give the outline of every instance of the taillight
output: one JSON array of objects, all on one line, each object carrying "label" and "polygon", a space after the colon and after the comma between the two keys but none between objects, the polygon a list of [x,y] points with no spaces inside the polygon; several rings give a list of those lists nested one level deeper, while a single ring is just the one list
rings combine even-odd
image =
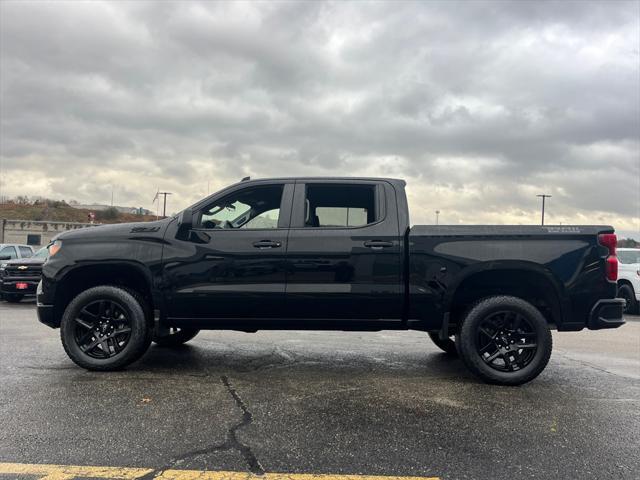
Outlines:
[{"label": "taillight", "polygon": [[615,282],[618,277],[618,260],[616,254],[617,238],[615,234],[609,234],[600,234],[598,237],[598,243],[608,249],[608,255],[605,261],[605,271],[607,280]]}]

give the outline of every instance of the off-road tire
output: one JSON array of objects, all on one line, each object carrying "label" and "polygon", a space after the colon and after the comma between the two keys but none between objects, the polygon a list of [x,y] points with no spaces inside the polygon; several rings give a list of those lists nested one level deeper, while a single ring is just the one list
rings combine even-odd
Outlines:
[{"label": "off-road tire", "polygon": [[[151,330],[147,313],[148,308],[140,295],[130,290],[115,286],[98,286],[86,290],[77,295],[66,308],[61,321],[60,333],[63,346],[68,355],[74,363],[86,369],[96,371],[112,371],[122,369],[139,359],[147,350],[151,341]],[[128,341],[120,352],[109,358],[95,358],[82,351],[75,338],[76,319],[83,308],[91,303],[102,300],[114,301],[125,310],[131,330]]]},{"label": "off-road tire", "polygon": [[161,336],[153,335],[152,340],[154,343],[161,347],[175,347],[180,346],[194,338],[198,334],[200,330],[196,329],[180,328],[179,330],[166,335]]},{"label": "off-road tire", "polygon": [[457,349],[455,343],[451,338],[447,338],[446,340],[442,340],[437,332],[429,332],[428,334],[433,343],[444,352],[448,354],[448,355],[452,355],[457,356],[458,354]]},{"label": "off-road tire", "polygon": [[[509,386],[517,386],[533,380],[543,371],[549,361],[552,349],[552,338],[547,321],[538,309],[523,299],[511,296],[495,296],[483,299],[471,307],[464,317],[455,341],[460,357],[472,373],[479,378],[488,383]],[[537,346],[528,364],[522,368],[515,371],[500,371],[493,368],[484,360],[479,351],[480,325],[493,315],[499,314],[503,312],[511,312],[524,318],[535,336]]]}]

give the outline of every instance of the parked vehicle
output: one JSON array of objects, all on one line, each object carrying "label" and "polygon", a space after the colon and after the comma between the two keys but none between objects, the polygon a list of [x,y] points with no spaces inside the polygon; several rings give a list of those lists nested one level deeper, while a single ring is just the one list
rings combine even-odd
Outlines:
[{"label": "parked vehicle", "polygon": [[624,300],[617,299],[616,237],[611,226],[410,226],[403,180],[368,178],[295,178],[242,181],[206,198],[173,217],[150,223],[109,225],[63,233],[52,243],[38,291],[38,313],[41,323],[60,328],[63,346],[74,363],[91,370],[112,370],[126,366],[142,356],[152,341],[164,346],[179,345],[193,338],[202,329],[230,329],[252,332],[262,329],[318,329],[352,331],[376,331],[386,329],[413,329],[428,332],[433,342],[448,353],[458,352],[468,368],[484,381],[515,386],[535,378],[546,366],[552,350],[551,328],[567,331],[621,327]]},{"label": "parked vehicle", "polygon": [[618,290],[618,297],[623,298],[626,303],[624,312],[630,314],[640,314],[640,249],[634,248],[618,248],[619,267]]},{"label": "parked vehicle", "polygon": [[14,303],[20,302],[26,296],[32,296],[36,294],[36,289],[41,277],[42,267],[48,256],[48,249],[45,247],[37,251],[33,256],[26,258],[3,261],[0,265],[0,292],[3,298],[9,302]]},{"label": "parked vehicle", "polygon": [[34,253],[33,247],[28,245],[18,244],[0,244],[0,262],[13,259],[20,258],[30,258]]}]

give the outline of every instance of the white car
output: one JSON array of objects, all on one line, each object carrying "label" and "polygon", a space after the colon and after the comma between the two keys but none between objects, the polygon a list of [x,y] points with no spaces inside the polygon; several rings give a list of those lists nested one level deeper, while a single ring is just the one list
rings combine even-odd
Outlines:
[{"label": "white car", "polygon": [[25,258],[30,258],[34,253],[33,247],[28,245],[18,244],[6,244],[0,243],[0,260],[7,260]]},{"label": "white car", "polygon": [[626,306],[624,312],[628,314],[637,314],[640,301],[640,249],[636,248],[617,248],[617,254],[619,263],[618,282],[618,297],[626,299]]}]

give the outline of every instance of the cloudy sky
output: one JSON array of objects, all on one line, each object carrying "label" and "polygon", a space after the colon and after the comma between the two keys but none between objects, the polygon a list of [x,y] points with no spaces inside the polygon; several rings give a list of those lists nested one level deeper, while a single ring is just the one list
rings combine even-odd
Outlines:
[{"label": "cloudy sky", "polygon": [[548,207],[548,223],[609,223],[624,231],[640,231],[640,2],[488,2],[475,0],[463,2],[283,2],[279,3],[147,2],[0,2],[0,80],[2,195],[40,195],[84,202],[109,203],[113,185],[116,204],[151,207],[156,188],[171,191],[170,211],[178,211],[207,193],[247,175],[254,177],[302,175],[366,175],[404,177],[408,183],[413,223],[434,223],[434,210],[441,210],[441,223],[538,223],[540,192],[553,195]]}]

